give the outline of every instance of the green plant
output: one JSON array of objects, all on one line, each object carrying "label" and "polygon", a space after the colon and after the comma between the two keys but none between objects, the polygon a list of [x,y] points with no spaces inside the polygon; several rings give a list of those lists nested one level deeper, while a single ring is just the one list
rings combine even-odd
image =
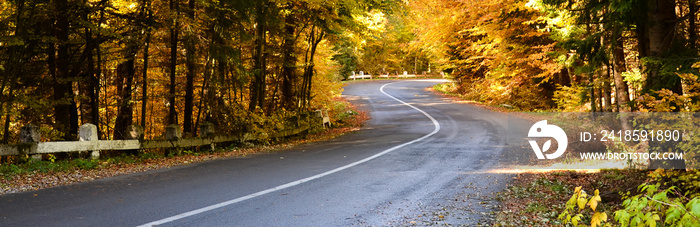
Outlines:
[{"label": "green plant", "polygon": [[623,76],[625,82],[627,82],[630,87],[636,91],[640,91],[645,81],[645,76],[639,71],[640,70],[635,68],[630,71],[624,72],[623,71],[621,75]]},{"label": "green plant", "polygon": [[[558,219],[563,221],[566,224],[571,224],[574,226],[586,226],[581,222],[585,219],[588,219],[591,212],[594,213],[590,217],[590,227],[601,226],[607,221],[607,216],[606,212],[597,212],[598,205],[601,201],[601,197],[599,195],[599,190],[594,190],[594,195],[589,198],[588,194],[580,186],[575,188],[574,194],[571,197],[566,204],[566,209],[559,215]],[[587,208],[591,208],[589,212]]]},{"label": "green plant", "polygon": [[619,222],[621,226],[655,226],[659,225],[678,226],[696,226],[700,225],[700,197],[695,197],[691,198],[681,193],[675,186],[659,191],[660,184],[643,184],[638,187],[642,193],[627,199],[623,203],[624,208],[615,212],[615,220]]},{"label": "green plant", "polygon": [[525,211],[529,213],[538,213],[545,212],[549,210],[549,207],[547,207],[537,202],[531,202],[530,204],[529,202],[525,210]]},{"label": "green plant", "polygon": [[80,159],[75,159],[77,160],[73,160],[73,162],[77,168],[85,170],[93,169],[97,167],[99,164],[96,160]]},{"label": "green plant", "polygon": [[159,155],[153,152],[143,152],[139,154],[140,159],[153,159],[158,157]]},{"label": "green plant", "polygon": [[24,169],[17,165],[13,164],[2,164],[4,165],[0,165],[0,175],[4,176],[4,177],[8,178],[14,175],[19,174],[24,172]]},{"label": "green plant", "polygon": [[54,163],[56,160],[56,156],[52,154],[48,154],[48,158],[50,162]]},{"label": "green plant", "polygon": [[625,178],[625,175],[621,173],[621,171],[617,169],[608,169],[610,170],[605,170],[605,172],[603,176],[606,178],[616,180],[621,180]]},{"label": "green plant", "polygon": [[661,186],[666,187],[677,187],[679,191],[683,192],[683,194],[692,198],[700,196],[700,171],[695,170],[687,171],[657,169],[649,174],[650,179],[655,182],[661,182]]}]

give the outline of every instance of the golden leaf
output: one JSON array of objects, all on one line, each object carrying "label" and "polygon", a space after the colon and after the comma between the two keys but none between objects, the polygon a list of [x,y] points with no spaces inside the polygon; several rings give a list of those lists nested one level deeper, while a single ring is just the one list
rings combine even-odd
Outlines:
[{"label": "golden leaf", "polygon": [[582,210],[584,208],[587,201],[586,200],[584,197],[579,197],[577,201],[578,207],[579,205],[579,210]]},{"label": "golden leaf", "polygon": [[599,212],[595,212],[591,219],[591,227],[595,227],[601,225],[602,223],[603,222],[607,221],[607,215],[604,211],[603,213]]},{"label": "golden leaf", "polygon": [[[599,202],[601,201],[601,197],[597,195],[595,195],[589,200],[588,204],[591,208],[594,212],[595,211],[598,203]],[[597,190],[596,191],[597,193]]]}]

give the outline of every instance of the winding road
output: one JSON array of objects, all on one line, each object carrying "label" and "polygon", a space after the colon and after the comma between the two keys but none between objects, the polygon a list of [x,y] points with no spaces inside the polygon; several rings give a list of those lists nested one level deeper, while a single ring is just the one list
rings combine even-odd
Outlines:
[{"label": "winding road", "polygon": [[500,168],[508,119],[506,115],[471,105],[454,103],[425,89],[444,80],[380,80],[353,83],[346,86],[343,96],[369,112],[372,118],[363,129],[331,140],[303,145],[275,153],[207,162],[98,180],[92,182],[0,196],[0,226],[312,226],[378,226],[452,224],[469,226],[488,223],[497,203],[494,199],[494,193],[503,190],[513,175],[495,173],[491,170]]}]

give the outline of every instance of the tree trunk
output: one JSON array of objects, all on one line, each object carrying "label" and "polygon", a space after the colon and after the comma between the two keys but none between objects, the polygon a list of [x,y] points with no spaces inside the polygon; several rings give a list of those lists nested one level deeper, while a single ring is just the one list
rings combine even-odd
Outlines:
[{"label": "tree trunk", "polygon": [[[210,29],[212,36],[212,45],[209,49],[210,53],[209,55],[212,59],[211,64],[212,69],[210,74],[204,74],[210,77],[207,84],[206,103],[205,108],[207,108],[206,117],[209,121],[213,114],[219,114],[219,111],[213,111],[221,109],[220,106],[219,98],[224,96],[229,90],[225,85],[235,88],[235,84],[229,84],[226,83],[227,73],[227,57],[225,56],[226,52],[223,51],[224,42],[224,38],[221,33],[216,31],[214,24]],[[237,102],[234,95],[233,99],[228,98],[234,102]],[[234,83],[235,80],[231,79],[231,83]]]},{"label": "tree trunk", "polygon": [[132,85],[135,72],[134,58],[132,57],[125,62],[121,63],[117,68],[117,79],[116,83],[117,91],[117,102],[119,105],[118,112],[115,123],[113,135],[113,139],[117,140],[126,138],[125,136],[126,128],[133,123],[133,107],[131,99],[132,97]]},{"label": "tree trunk", "polygon": [[649,12],[651,23],[649,27],[649,52],[650,56],[659,57],[664,56],[669,50],[675,34],[675,21],[676,17],[675,10],[675,0],[652,0],[651,3],[654,4]]},{"label": "tree trunk", "polygon": [[68,0],[54,0],[54,9],[56,21],[55,27],[55,37],[57,45],[56,68],[56,76],[54,79],[54,100],[55,104],[54,111],[55,128],[59,131],[63,132],[63,140],[75,140],[78,126],[78,122],[74,121],[76,117],[71,115],[75,113],[70,109],[74,107],[74,102],[72,92],[72,80],[70,73],[69,27]]},{"label": "tree trunk", "polygon": [[605,111],[603,106],[604,100],[604,92],[602,88],[596,90],[597,95],[596,98],[599,98],[598,105],[598,109],[600,112],[604,112]]},{"label": "tree trunk", "polygon": [[417,75],[418,75],[417,70],[417,56],[414,56],[414,74]]},{"label": "tree trunk", "polygon": [[[19,78],[23,76],[23,69],[22,60],[24,57],[25,49],[24,45],[12,45],[7,48],[9,55],[8,59],[5,65],[5,69],[0,71],[3,72],[3,77],[2,84],[0,87],[0,109],[0,113],[4,112],[5,121],[3,131],[2,144],[9,144],[10,134],[10,125],[12,118],[10,112],[14,102],[15,97],[14,92],[16,88]],[[16,37],[25,41],[25,34],[24,21],[23,17],[25,2],[21,0],[17,2],[15,22],[16,23],[14,32]],[[5,99],[4,93],[7,88],[9,94]]]},{"label": "tree trunk", "polygon": [[[187,36],[185,41],[186,57],[186,64],[187,70],[186,77],[185,99],[184,114],[183,132],[187,135],[194,132],[192,125],[193,120],[194,92],[194,79],[196,72],[196,65],[195,61],[196,56],[195,35],[193,29],[188,29]],[[187,13],[192,23],[194,23],[195,15],[195,0],[189,0],[188,5]]]},{"label": "tree trunk", "polygon": [[[11,118],[12,116],[10,113],[12,106],[14,102],[14,97],[15,85],[17,84],[18,80],[22,75],[22,71],[21,67],[18,61],[16,66],[10,66],[16,69],[8,72],[16,72],[8,88],[9,92],[7,100],[3,100],[6,106],[5,110],[8,112],[5,115],[5,119],[2,143],[7,144],[9,143],[10,129]],[[4,83],[3,88],[0,92],[4,93]],[[18,54],[20,53],[15,53]],[[5,78],[8,79],[10,78]]]},{"label": "tree trunk", "polygon": [[602,75],[603,83],[602,90],[603,96],[602,94],[604,108],[603,106],[602,111],[607,112],[611,112],[612,110],[611,95],[612,90],[610,84],[610,69],[609,64],[605,64],[607,65],[605,70],[603,70]]},{"label": "tree trunk", "polygon": [[253,57],[254,63],[253,74],[254,72],[254,79],[250,89],[251,93],[249,107],[249,111],[254,111],[258,107],[263,107],[265,91],[264,92],[265,84],[265,72],[266,74],[264,49],[266,40],[265,39],[266,26],[265,13],[265,5],[262,0],[257,1],[256,10],[256,21],[257,25],[255,45],[256,45]]},{"label": "tree trunk", "polygon": [[[648,33],[649,57],[661,58],[665,57],[668,53],[675,35],[675,21],[676,17],[675,6],[675,0],[651,0],[649,5],[650,9],[648,12],[649,20]],[[658,90],[664,88],[672,90],[677,90],[673,83],[668,81],[668,79],[660,78],[661,64],[653,64],[647,69],[649,72],[645,86],[645,90]]]},{"label": "tree trunk", "polygon": [[[666,57],[671,48],[675,33],[676,14],[675,7],[675,0],[651,0],[649,14],[650,21],[649,30],[649,56],[659,58]],[[664,79],[659,73],[662,64],[655,64],[649,69],[645,86],[645,90],[658,90],[664,88],[676,91],[678,89],[673,84],[668,82],[668,78]],[[663,152],[672,151],[678,153],[684,152],[678,148],[677,144],[672,141],[663,142],[657,141],[649,141],[649,152]],[[669,161],[659,160],[650,160],[650,169],[661,168],[670,168],[685,169],[685,164],[684,160],[673,160]],[[680,82],[676,85],[680,86]]]},{"label": "tree trunk", "polygon": [[146,20],[147,21],[145,30],[146,36],[144,44],[143,62],[142,81],[142,89],[141,112],[141,123],[140,123],[144,130],[146,129],[146,114],[148,99],[148,79],[149,57],[149,50],[151,39],[151,27],[152,21],[151,0],[144,0],[144,8]]},{"label": "tree trunk", "polygon": [[589,80],[589,93],[591,104],[591,112],[597,112],[596,102],[595,87],[593,76],[592,72],[588,74]]},{"label": "tree trunk", "polygon": [[619,33],[616,32],[616,37],[613,38],[613,62],[614,66],[613,75],[615,85],[616,93],[616,100],[619,108],[619,112],[627,112],[631,111],[630,105],[629,90],[627,82],[623,79],[622,73],[627,71],[626,62],[624,52],[624,45],[623,40],[619,37]]},{"label": "tree trunk", "polygon": [[322,31],[316,31],[316,26],[312,26],[310,35],[309,36],[309,44],[310,48],[307,53],[308,57],[307,57],[305,62],[306,66],[305,68],[302,89],[302,94],[301,107],[307,107],[311,99],[311,95],[312,81],[314,70],[314,57],[316,49],[318,45],[323,39],[326,33]]},{"label": "tree trunk", "polygon": [[295,28],[295,15],[291,13],[285,17],[285,33],[283,46],[282,50],[283,54],[283,66],[282,74],[283,78],[282,85],[282,104],[285,108],[290,109],[294,108],[294,100],[293,85],[296,81],[296,72],[295,74],[296,62],[297,60],[294,54],[295,36],[296,29]]},{"label": "tree trunk", "polygon": [[[688,0],[688,31],[689,37],[688,41],[688,46],[694,57],[697,53],[696,47],[697,37],[695,20],[696,6],[696,0]],[[683,79],[681,80],[682,86],[682,91],[685,96],[691,94],[689,81]]]},{"label": "tree trunk", "polygon": [[[93,124],[95,124],[97,129],[98,138],[103,138],[100,123],[99,104],[101,84],[101,77],[103,68],[103,64],[101,50],[101,44],[98,42],[94,44],[95,48],[97,61],[96,70],[95,76],[92,78],[92,82],[94,91],[95,92],[91,93],[95,95],[91,99],[91,105],[94,111],[92,114]],[[104,7],[100,9],[100,16],[99,23],[101,23],[105,20],[104,15]],[[96,37],[99,39],[99,35]]]},{"label": "tree trunk", "polygon": [[688,20],[689,28],[688,26],[689,38],[689,42],[688,40],[689,48],[694,52],[692,53],[696,53],[696,44],[697,40],[696,25],[695,21],[696,19],[695,15],[697,10],[696,1],[698,0],[688,0],[688,6],[689,4],[688,12],[689,10],[688,16]]},{"label": "tree trunk", "polygon": [[142,88],[141,111],[141,120],[140,124],[145,130],[146,122],[146,114],[148,99],[148,77],[149,55],[149,50],[150,40],[151,36],[150,31],[147,31],[146,38],[144,45],[143,61],[142,80]]},{"label": "tree trunk", "polygon": [[637,44],[638,58],[641,59],[646,57],[649,56],[649,45],[648,34],[647,19],[646,15],[643,17],[636,21],[636,29],[635,31],[637,40]]},{"label": "tree trunk", "polygon": [[179,13],[179,0],[170,0],[170,8],[174,15],[172,27],[170,29],[170,56],[169,75],[170,79],[169,92],[169,107],[168,124],[178,124],[176,107],[175,103],[176,99],[176,78],[177,56],[177,50],[179,27],[178,15]]}]

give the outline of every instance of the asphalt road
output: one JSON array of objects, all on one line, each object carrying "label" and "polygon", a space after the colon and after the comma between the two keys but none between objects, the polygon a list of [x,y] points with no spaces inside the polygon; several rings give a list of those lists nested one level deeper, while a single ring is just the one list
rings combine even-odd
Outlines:
[{"label": "asphalt road", "polygon": [[0,226],[133,226],[157,224],[168,226],[377,226],[448,224],[475,225],[488,222],[495,205],[493,193],[503,189],[512,176],[507,174],[496,174],[488,171],[501,167],[499,161],[504,148],[507,119],[504,115],[466,104],[456,104],[424,89],[440,82],[433,80],[394,81],[362,82],[351,84],[345,88],[344,95],[370,113],[372,118],[362,130],[327,141],[304,145],[276,153],[208,162],[99,180],[92,182],[0,196]]}]

